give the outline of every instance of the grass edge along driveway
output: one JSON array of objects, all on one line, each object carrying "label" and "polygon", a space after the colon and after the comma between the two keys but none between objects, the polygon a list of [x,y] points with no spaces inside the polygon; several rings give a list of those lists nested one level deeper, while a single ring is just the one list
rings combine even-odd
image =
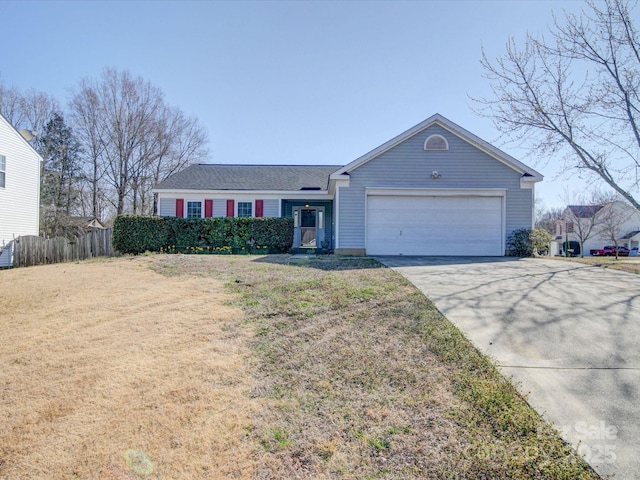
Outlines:
[{"label": "grass edge along driveway", "polygon": [[368,258],[344,259],[328,258],[293,260],[290,256],[238,257],[154,256],[152,269],[170,276],[210,276],[224,281],[245,310],[246,320],[256,332],[250,344],[256,358],[253,373],[256,387],[250,395],[265,407],[258,410],[248,431],[248,438],[262,453],[256,461],[257,478],[369,478],[582,479],[599,478],[533,409],[487,357],[482,355],[435,307],[430,301],[401,276]]}]

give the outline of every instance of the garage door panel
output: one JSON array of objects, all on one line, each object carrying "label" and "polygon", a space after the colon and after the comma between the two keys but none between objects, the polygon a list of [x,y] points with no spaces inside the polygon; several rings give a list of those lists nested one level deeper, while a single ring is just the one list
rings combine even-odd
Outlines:
[{"label": "garage door panel", "polygon": [[373,255],[502,255],[502,197],[478,197],[378,196],[372,195],[367,198],[367,253]]}]

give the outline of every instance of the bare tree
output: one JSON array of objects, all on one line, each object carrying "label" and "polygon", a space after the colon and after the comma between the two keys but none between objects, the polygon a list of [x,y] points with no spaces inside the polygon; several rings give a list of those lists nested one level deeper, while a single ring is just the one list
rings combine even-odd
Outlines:
[{"label": "bare tree", "polygon": [[53,118],[54,114],[61,111],[58,101],[51,95],[31,89],[24,93],[14,87],[6,87],[0,83],[0,112],[17,130],[26,129],[36,134],[30,142],[35,149],[39,151],[40,145],[39,136],[45,129],[48,122]]},{"label": "bare tree", "polygon": [[554,208],[544,209],[536,211],[535,228],[542,229],[546,231],[552,235],[556,235],[556,226],[557,222],[561,219],[564,210],[561,208]]},{"label": "bare tree", "polygon": [[103,219],[103,189],[101,184],[105,173],[105,167],[102,162],[105,142],[104,141],[102,117],[100,100],[96,91],[88,80],[82,80],[79,85],[79,90],[71,100],[69,106],[76,137],[81,145],[84,155],[84,178],[89,187],[89,202],[85,201],[84,188],[81,195],[85,216],[89,211],[94,218]]},{"label": "bare tree", "polygon": [[[88,156],[89,166],[87,176],[91,184],[94,216],[100,217],[97,206],[102,198],[111,203],[115,214],[130,213],[155,213],[156,204],[151,191],[155,183],[196,160],[204,160],[208,155],[206,134],[195,119],[186,118],[180,110],[166,105],[161,91],[140,77],[134,78],[129,72],[106,68],[98,81],[85,80],[81,82],[70,104],[73,119],[79,131],[78,136]],[[107,190],[104,196],[100,196],[100,190]]]},{"label": "bare tree", "polygon": [[566,191],[564,195],[564,201],[568,205],[563,212],[559,223],[564,226],[566,238],[572,236],[577,240],[580,245],[580,257],[584,256],[584,243],[598,234],[601,224],[601,217],[604,205],[601,201],[604,197],[599,191],[574,193]]},{"label": "bare tree", "polygon": [[[74,187],[72,200],[64,207],[67,212],[80,212],[102,219],[113,214],[132,213],[155,213],[158,203],[152,191],[155,184],[195,161],[205,160],[208,156],[207,135],[196,119],[187,117],[180,109],[166,105],[161,90],[139,77],[133,77],[129,72],[106,68],[98,80],[85,79],[80,82],[69,103],[69,134],[78,140],[82,173]],[[39,133],[30,142],[44,157],[50,157],[54,151],[51,140],[45,145],[42,139],[47,126],[61,111],[56,100],[45,93],[29,90],[25,93],[0,83],[0,111],[17,130],[23,128]],[[53,179],[43,171],[42,179]],[[60,177],[61,182],[68,180]],[[57,152],[55,158],[61,158]]]},{"label": "bare tree", "polygon": [[632,215],[632,210],[620,200],[620,198],[614,195],[603,195],[599,201],[604,205],[599,215],[599,220],[597,228],[598,235],[604,238],[615,247],[615,255],[617,260],[618,256],[619,240],[627,232],[623,232],[623,228]]},{"label": "bare tree", "polygon": [[7,87],[0,82],[0,112],[10,124],[17,128],[23,128],[26,124],[26,117],[23,111],[22,106],[23,99],[21,94],[17,88],[13,87]]},{"label": "bare tree", "polygon": [[495,97],[474,99],[479,103],[478,113],[493,119],[495,127],[508,137],[530,147],[532,151],[552,158],[559,153],[564,154],[564,170],[586,171],[595,175],[636,208],[640,208],[640,204],[634,193],[638,190],[640,179],[640,38],[633,21],[629,0],[605,0],[601,3],[591,0],[586,3],[589,11],[578,15],[566,13],[562,22],[555,18],[548,37],[528,35],[521,48],[512,37],[508,41],[505,55],[491,62],[483,51],[482,65]]},{"label": "bare tree", "polygon": [[26,128],[36,134],[30,142],[37,151],[42,154],[42,144],[40,139],[49,121],[53,119],[56,113],[61,111],[58,101],[49,94],[30,89],[23,95],[21,103],[21,108],[26,119],[26,123],[17,128]]},{"label": "bare tree", "polygon": [[114,206],[118,215],[124,213],[127,196],[131,191],[134,172],[147,166],[151,162],[144,144],[154,132],[156,118],[163,105],[162,92],[141,78],[133,78],[127,71],[119,72],[114,69],[106,69],[99,85],[99,94],[101,98],[104,127],[104,153],[106,157],[106,177],[116,192]]},{"label": "bare tree", "polygon": [[[160,135],[161,141],[160,155],[152,165],[149,177],[151,181],[148,185],[153,186],[173,174],[183,169],[192,162],[208,158],[209,154],[207,146],[208,141],[206,133],[195,118],[185,116],[183,112],[176,108],[167,107],[163,115],[164,135]],[[157,195],[152,194],[150,187],[147,191],[147,195],[152,195],[151,201],[147,201],[147,205],[151,205],[150,213],[157,214]]]},{"label": "bare tree", "polygon": [[572,233],[576,236],[580,246],[580,256],[584,258],[584,243],[591,238],[597,233],[600,220],[600,212],[603,207],[602,205],[569,205],[565,211],[563,216],[568,234]]}]

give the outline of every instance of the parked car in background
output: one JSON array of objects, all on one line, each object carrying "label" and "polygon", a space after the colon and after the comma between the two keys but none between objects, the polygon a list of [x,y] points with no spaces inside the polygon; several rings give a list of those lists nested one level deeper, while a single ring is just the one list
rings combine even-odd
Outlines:
[{"label": "parked car in background", "polygon": [[[601,249],[590,249],[590,255],[595,256],[616,256],[616,246],[606,246]],[[618,256],[629,256],[630,251],[627,247],[623,246],[617,247],[618,252]]]}]

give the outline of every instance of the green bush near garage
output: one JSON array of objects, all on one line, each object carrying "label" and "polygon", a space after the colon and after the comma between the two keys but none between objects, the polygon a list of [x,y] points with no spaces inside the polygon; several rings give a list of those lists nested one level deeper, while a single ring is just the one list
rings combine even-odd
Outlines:
[{"label": "green bush near garage", "polygon": [[113,247],[124,254],[139,254],[147,252],[215,254],[213,253],[284,253],[290,250],[293,242],[293,220],[289,218],[260,218],[236,217],[191,219],[169,217],[123,215],[116,218],[113,229]]},{"label": "green bush near garage", "polygon": [[507,239],[507,256],[531,257],[532,256],[547,255],[549,251],[549,246],[552,239],[551,235],[545,229],[525,229],[514,230]]}]

